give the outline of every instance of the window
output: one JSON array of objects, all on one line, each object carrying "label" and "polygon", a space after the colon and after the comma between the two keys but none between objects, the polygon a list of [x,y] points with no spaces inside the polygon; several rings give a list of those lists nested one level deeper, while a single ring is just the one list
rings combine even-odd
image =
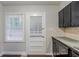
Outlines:
[{"label": "window", "polygon": [[5,41],[12,42],[20,42],[24,41],[24,21],[23,23],[24,19],[24,18],[22,14],[8,14],[7,16],[6,14],[5,25],[5,29],[6,27],[5,33],[6,31],[5,36]]}]

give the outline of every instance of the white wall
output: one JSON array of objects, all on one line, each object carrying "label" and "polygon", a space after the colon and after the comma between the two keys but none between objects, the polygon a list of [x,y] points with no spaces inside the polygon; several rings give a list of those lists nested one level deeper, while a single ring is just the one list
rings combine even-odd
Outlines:
[{"label": "white wall", "polygon": [[61,10],[62,9],[70,3],[73,1],[61,1],[59,10]]},{"label": "white wall", "polygon": [[[64,35],[63,31],[62,30],[58,28],[58,14],[59,10],[60,10],[65,7],[65,6],[71,2],[72,1],[64,1],[62,2],[61,2],[60,6],[58,5],[29,5],[15,6],[4,6],[4,11],[7,12],[20,12],[24,13],[29,12],[36,12],[41,11],[42,12],[46,12],[46,24],[47,28],[46,26],[47,32],[47,52],[49,53],[50,52],[51,54],[52,50],[52,45],[51,36],[60,36]],[[4,42],[4,31],[5,30],[4,27],[4,22],[3,24],[4,20],[3,18],[2,20],[3,14],[2,9],[3,11],[3,7],[0,3],[0,53],[1,51],[8,52],[15,52],[13,51],[18,52],[25,52],[26,49],[25,48],[26,45],[24,44],[27,42],[21,43],[10,43]],[[4,44],[4,46],[3,46],[3,42]],[[5,48],[3,50],[3,47]]]},{"label": "white wall", "polygon": [[[63,1],[63,3],[62,1],[60,5],[23,5],[19,6],[21,5],[17,6],[19,5],[15,6],[17,5],[14,6],[10,5],[12,6],[7,5],[9,6],[4,6],[4,11],[7,12],[20,12],[24,13],[31,12],[46,12],[46,29],[47,35],[46,33],[47,38],[46,36],[47,42],[47,52],[49,53],[50,52],[51,54],[52,50],[52,45],[51,36],[64,36],[64,32],[60,29],[58,27],[58,14],[59,10],[60,10],[65,7],[65,6],[71,2],[72,1]],[[26,47],[25,43],[27,42],[19,43],[10,43],[4,42],[4,51],[7,52],[11,52],[9,51],[13,52],[11,51],[15,52],[13,51],[17,52],[15,51],[20,52],[25,52],[25,45]],[[17,49],[12,49],[15,48]]]},{"label": "white wall", "polygon": [[[46,34],[47,38],[46,36],[47,40],[47,52],[49,53],[50,52],[51,54],[52,50],[51,44],[52,46],[51,41],[52,43],[51,39],[51,35],[53,35],[53,36],[57,34],[59,31],[57,33],[56,30],[58,30],[58,14],[59,6],[57,5],[23,5],[21,6],[4,6],[4,11],[7,12],[21,12],[25,13],[30,12],[46,12],[46,28],[47,36]],[[6,43],[8,42],[4,43],[4,50],[5,52],[10,51],[15,51],[15,50],[10,47],[12,47],[16,48],[17,47],[17,50],[16,51],[25,51],[25,43],[27,42],[21,43]],[[14,44],[17,45],[17,46],[14,46]]]},{"label": "white wall", "polygon": [[0,55],[2,53],[3,49],[3,29],[4,31],[3,26],[3,18],[2,20],[3,14],[3,7],[1,3],[0,5]]}]

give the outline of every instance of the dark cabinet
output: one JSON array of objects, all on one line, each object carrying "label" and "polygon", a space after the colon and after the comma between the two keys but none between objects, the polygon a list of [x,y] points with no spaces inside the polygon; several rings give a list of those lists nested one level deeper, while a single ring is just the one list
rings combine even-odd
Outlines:
[{"label": "dark cabinet", "polygon": [[68,5],[64,8],[64,15],[63,13],[64,21],[64,27],[70,27],[71,23],[70,11],[70,4]]},{"label": "dark cabinet", "polygon": [[60,41],[52,37],[53,45],[52,49],[53,47],[53,56],[56,57],[79,57],[79,52],[78,51],[74,49],[69,46],[68,46]]},{"label": "dark cabinet", "polygon": [[[79,26],[79,1],[74,1],[72,2],[60,11],[59,13],[59,27],[78,27]],[[61,17],[61,13],[63,13]],[[63,10],[63,11],[62,10]],[[61,12],[62,11],[62,12]],[[63,22],[63,23],[62,23]]]},{"label": "dark cabinet", "polygon": [[63,17],[64,19],[63,14],[63,10],[61,10],[58,15],[59,15],[59,27],[64,27],[64,22],[63,24],[64,20]]},{"label": "dark cabinet", "polygon": [[68,56],[68,47],[65,46],[57,40],[53,38],[53,55],[56,57],[61,57]]},{"label": "dark cabinet", "polygon": [[59,12],[59,27],[70,27],[71,23],[71,19],[70,14],[71,16],[70,12],[71,10],[70,6],[72,6],[70,4],[68,5],[63,9]]},{"label": "dark cabinet", "polygon": [[53,55],[55,56],[59,55],[59,47],[57,42],[53,37]]},{"label": "dark cabinet", "polygon": [[59,50],[59,54],[63,56],[68,56],[68,47],[67,47],[60,42],[58,42]]},{"label": "dark cabinet", "polygon": [[78,54],[74,51],[72,49],[72,57],[79,57],[79,54]]},{"label": "dark cabinet", "polygon": [[79,2],[77,1],[73,2],[71,4],[71,17],[72,21],[71,22],[71,26],[74,27],[79,26]]}]

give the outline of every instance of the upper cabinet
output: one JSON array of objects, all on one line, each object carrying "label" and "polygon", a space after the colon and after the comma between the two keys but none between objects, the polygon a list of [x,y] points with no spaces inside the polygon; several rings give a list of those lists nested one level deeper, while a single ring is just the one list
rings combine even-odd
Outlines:
[{"label": "upper cabinet", "polygon": [[63,11],[62,9],[59,13],[59,27],[64,27],[63,23],[64,25],[63,21],[64,23],[63,17],[64,19],[63,15]]},{"label": "upper cabinet", "polygon": [[[61,27],[78,27],[79,25],[79,2],[77,1],[73,1],[75,2],[72,2],[64,8],[59,12],[59,27],[60,25],[60,23],[63,22],[63,24],[62,23]],[[63,21],[60,19],[60,15],[62,15],[60,13],[63,9],[63,13],[62,18],[63,16]]]},{"label": "upper cabinet", "polygon": [[64,21],[64,27],[70,27],[71,18],[70,17],[70,4],[68,5],[64,8],[64,15],[63,13]]},{"label": "upper cabinet", "polygon": [[76,2],[72,2],[71,5],[71,17],[72,21],[71,22],[71,26],[75,27],[79,26],[79,2],[77,0]]}]

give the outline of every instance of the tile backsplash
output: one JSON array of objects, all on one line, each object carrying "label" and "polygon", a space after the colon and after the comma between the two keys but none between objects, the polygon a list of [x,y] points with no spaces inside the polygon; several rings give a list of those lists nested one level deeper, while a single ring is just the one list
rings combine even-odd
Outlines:
[{"label": "tile backsplash", "polygon": [[69,28],[65,28],[64,33],[65,31],[65,36],[70,37],[70,38],[79,40],[79,27],[71,27]]},{"label": "tile backsplash", "polygon": [[79,35],[79,27],[72,27],[68,28],[64,28],[66,29],[64,30],[67,34],[68,33]]}]

